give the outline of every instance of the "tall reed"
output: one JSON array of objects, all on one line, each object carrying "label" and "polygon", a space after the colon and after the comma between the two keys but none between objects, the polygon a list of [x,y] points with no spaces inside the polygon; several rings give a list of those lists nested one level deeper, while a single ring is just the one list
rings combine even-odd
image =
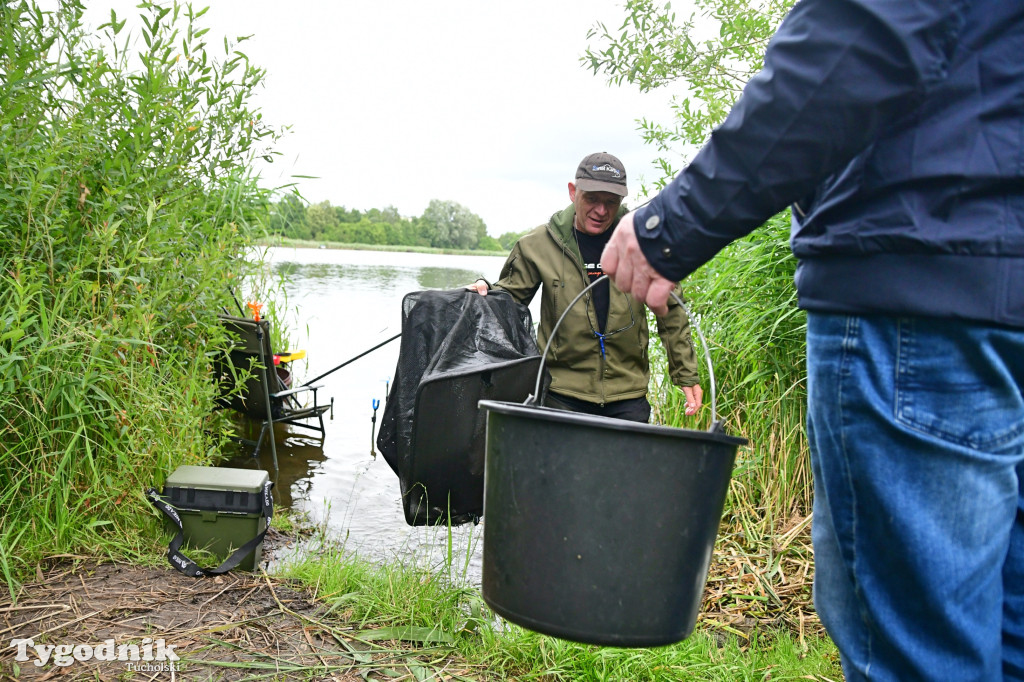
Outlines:
[{"label": "tall reed", "polygon": [[82,27],[82,3],[63,0],[55,13],[44,12],[33,2],[0,5],[0,269],[0,571],[12,592],[26,572],[51,557],[81,553],[121,556],[137,554],[151,546],[152,523],[142,492],[179,463],[204,463],[218,451],[221,428],[210,417],[216,390],[210,371],[211,357],[225,341],[214,318],[222,306],[234,306],[227,291],[241,276],[258,269],[247,247],[267,216],[267,194],[249,171],[254,155],[266,153],[275,136],[248,101],[264,74],[227,42],[220,57],[206,43],[192,8],[141,5],[141,46],[113,11],[97,39]]},{"label": "tall reed", "polygon": [[[682,283],[690,310],[708,342],[717,386],[717,415],[729,433],[746,437],[750,445],[739,448],[702,617],[728,630],[739,624],[745,629],[754,621],[800,629],[817,622],[811,604],[812,556],[809,539],[812,493],[809,453],[804,430],[806,399],[805,364],[805,314],[798,309],[793,281],[796,262],[788,247],[788,215],[779,215],[750,236],[731,245]],[[710,404],[697,419],[683,415],[684,396],[669,383],[662,350],[655,346],[652,400],[656,421],[682,427],[704,429],[710,427]],[[699,337],[693,334],[701,362],[705,404],[710,403],[709,378]]]},{"label": "tall reed", "polygon": [[[717,386],[718,416],[729,432],[749,438],[750,446],[741,449],[730,495],[735,513],[749,513],[759,524],[770,524],[810,511],[811,485],[808,454],[803,428],[805,409],[805,314],[797,308],[793,280],[796,262],[788,247],[788,216],[781,215],[746,239],[733,243],[683,283],[688,305],[708,342]],[[661,388],[654,392],[656,418],[663,423],[694,428],[710,426],[710,408],[704,408],[700,422],[684,416],[682,392],[670,389],[661,357],[655,378]],[[710,402],[707,367],[701,368],[706,403]],[[702,366],[704,355],[697,334],[693,334]]]}]

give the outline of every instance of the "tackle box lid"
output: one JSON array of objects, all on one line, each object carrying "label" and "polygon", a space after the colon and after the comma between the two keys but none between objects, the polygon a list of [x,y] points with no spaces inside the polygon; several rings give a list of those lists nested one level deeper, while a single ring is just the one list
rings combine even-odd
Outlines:
[{"label": "tackle box lid", "polygon": [[265,482],[269,480],[267,471],[221,467],[212,467],[189,465],[181,465],[172,473],[168,477],[165,482],[165,488],[188,488],[221,491],[238,491],[256,493],[261,491]]}]

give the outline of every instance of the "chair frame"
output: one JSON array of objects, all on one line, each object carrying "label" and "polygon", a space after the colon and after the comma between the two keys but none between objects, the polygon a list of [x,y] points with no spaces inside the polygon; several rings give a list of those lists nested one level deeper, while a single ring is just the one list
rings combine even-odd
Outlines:
[{"label": "chair frame", "polygon": [[[269,436],[270,447],[275,471],[279,469],[273,427],[276,422],[320,432],[322,440],[326,434],[322,416],[333,405],[319,405],[317,392],[321,385],[306,385],[288,389],[274,368],[268,320],[255,320],[223,314],[218,319],[232,337],[237,339],[225,355],[226,363],[218,372],[223,387],[235,388],[243,373],[248,373],[245,390],[222,398],[219,402],[222,406],[231,408],[262,424],[258,440],[236,438],[238,442],[254,447],[253,458],[258,457],[265,436]],[[312,392],[313,406],[303,406],[296,396]],[[317,419],[317,424],[310,424],[304,420]]]}]

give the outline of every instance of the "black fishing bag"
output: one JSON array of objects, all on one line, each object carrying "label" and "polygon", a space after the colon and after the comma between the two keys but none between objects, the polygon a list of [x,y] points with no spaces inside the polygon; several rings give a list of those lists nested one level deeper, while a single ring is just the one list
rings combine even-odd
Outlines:
[{"label": "black fishing bag", "polygon": [[486,297],[465,289],[412,292],[403,298],[401,347],[392,389],[387,400],[377,441],[378,449],[399,478],[405,516],[409,525],[476,522],[483,513],[483,482],[485,439],[485,413],[476,407],[479,400],[524,401],[534,390],[541,361],[529,309],[501,290],[493,290]]}]

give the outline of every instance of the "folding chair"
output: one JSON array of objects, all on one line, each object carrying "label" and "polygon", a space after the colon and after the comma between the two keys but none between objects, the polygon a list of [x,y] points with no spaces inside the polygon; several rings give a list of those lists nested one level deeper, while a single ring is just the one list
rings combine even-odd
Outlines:
[{"label": "folding chair", "polygon": [[[332,405],[318,405],[316,392],[320,386],[304,386],[289,388],[290,372],[275,365],[270,339],[268,320],[256,320],[219,314],[219,320],[235,343],[218,364],[217,372],[222,386],[221,405],[237,411],[256,421],[263,422],[258,440],[237,439],[244,444],[254,446],[253,457],[258,457],[264,437],[268,434],[275,470],[278,466],[273,426],[277,422],[318,431],[322,438],[326,435],[322,416]],[[304,405],[297,396],[304,393],[312,393],[312,405]],[[241,390],[233,390],[243,378],[245,383]]]}]

